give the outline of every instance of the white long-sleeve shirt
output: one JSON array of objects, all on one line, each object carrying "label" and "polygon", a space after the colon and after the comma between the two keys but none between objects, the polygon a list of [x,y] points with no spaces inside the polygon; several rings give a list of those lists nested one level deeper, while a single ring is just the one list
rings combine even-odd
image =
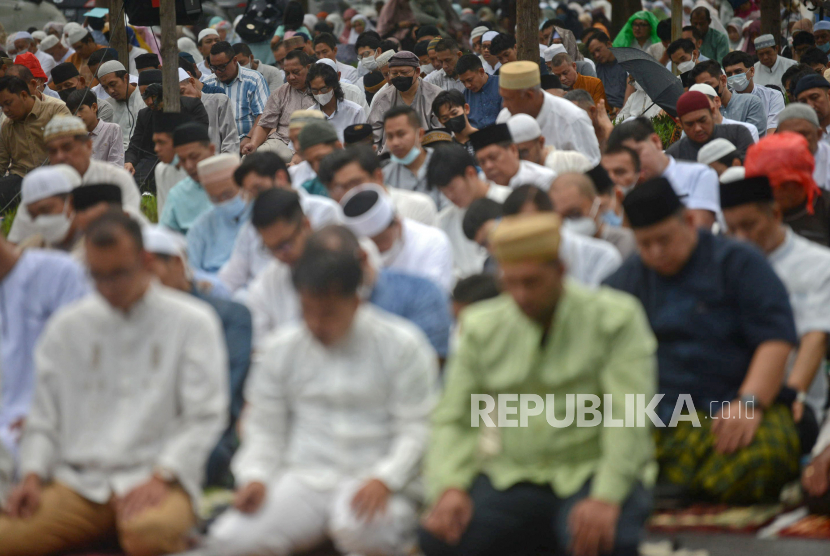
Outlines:
[{"label": "white long-sleeve shirt", "polygon": [[405,218],[401,218],[402,232],[400,240],[403,244],[399,253],[390,260],[385,260],[383,266],[429,279],[446,291],[450,290],[454,284],[452,248],[448,237],[442,230]]},{"label": "white long-sleeve shirt", "polygon": [[37,373],[35,394],[20,449],[21,473],[60,481],[91,502],[104,503],[114,495],[123,495],[148,480],[156,468],[172,472],[190,495],[197,498],[206,458],[226,426],[229,398],[227,358],[221,325],[215,312],[207,305],[189,295],[152,283],[142,298],[126,314],[111,307],[100,294],[92,294],[59,312],[48,323],[34,357]]},{"label": "white long-sleeve shirt", "polygon": [[[578,151],[587,157],[593,165],[599,164],[600,158],[599,144],[592,123],[586,112],[572,103],[545,92],[543,105],[536,119],[545,138],[545,144],[553,146],[557,149]],[[512,114],[504,107],[497,117],[497,123],[506,123]]]},{"label": "white long-sleeve shirt", "polygon": [[347,336],[334,346],[326,347],[317,341],[302,322],[283,329],[270,338],[252,370],[246,389],[247,410],[242,425],[241,446],[232,463],[232,470],[239,484],[260,481],[267,483],[280,472],[293,472],[315,488],[329,488],[345,478],[379,478],[393,491],[401,491],[417,474],[429,432],[428,417],[435,401],[437,372],[435,353],[424,334],[411,323],[364,303],[358,310]]}]

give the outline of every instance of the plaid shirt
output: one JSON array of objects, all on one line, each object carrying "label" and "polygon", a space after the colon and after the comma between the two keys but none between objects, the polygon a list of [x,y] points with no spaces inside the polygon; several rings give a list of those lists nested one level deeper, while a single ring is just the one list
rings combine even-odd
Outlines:
[{"label": "plaid shirt", "polygon": [[238,75],[233,81],[227,84],[219,80],[214,74],[205,79],[204,83],[221,88],[229,97],[233,106],[238,133],[241,138],[249,135],[256,119],[263,111],[270,94],[269,87],[264,77],[259,72],[238,66]]}]

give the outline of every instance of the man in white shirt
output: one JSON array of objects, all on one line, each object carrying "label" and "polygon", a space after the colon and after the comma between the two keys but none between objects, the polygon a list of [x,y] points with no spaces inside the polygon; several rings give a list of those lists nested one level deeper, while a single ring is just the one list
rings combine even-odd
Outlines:
[{"label": "man in white shirt", "polygon": [[438,216],[438,226],[448,235],[452,248],[455,278],[459,279],[482,272],[487,253],[484,248],[467,238],[463,228],[464,217],[470,204],[477,199],[488,198],[501,203],[510,195],[512,189],[486,181],[477,173],[475,160],[462,146],[452,145],[442,148],[440,159],[434,159],[429,166],[427,174],[429,183],[439,188],[446,197],[450,200],[451,204],[442,209]]},{"label": "man in white shirt", "polygon": [[239,556],[256,553],[291,554],[312,548],[329,538],[342,554],[405,554],[414,549],[417,512],[411,494],[429,432],[428,417],[435,400],[437,372],[435,353],[424,336],[414,325],[362,302],[358,292],[362,282],[361,262],[356,248],[331,250],[325,239],[311,236],[292,273],[302,307],[303,319],[272,336],[264,347],[260,364],[254,368],[245,391],[248,405],[242,426],[242,444],[231,466],[238,486],[233,509],[218,519],[198,555]]},{"label": "man in white shirt", "polygon": [[723,58],[722,65],[727,78],[727,85],[739,94],[753,94],[761,100],[767,114],[767,133],[774,133],[778,125],[778,115],[785,106],[783,94],[779,91],[754,83],[755,70],[752,57],[743,51],[735,51],[728,54]]},{"label": "man in white shirt", "polygon": [[384,175],[378,157],[369,145],[356,145],[345,149],[336,151],[321,161],[319,179],[326,188],[330,198],[339,203],[348,191],[366,183],[372,183],[383,187],[389,195],[398,215],[434,227],[437,222],[437,212],[435,204],[431,197],[424,193],[395,187],[387,187],[384,183]]},{"label": "man in white shirt", "polygon": [[490,126],[470,135],[470,141],[475,151],[477,160],[487,179],[498,185],[514,188],[524,185],[533,185],[545,191],[549,189],[557,174],[549,168],[524,160],[520,160],[518,148],[514,142],[507,123],[501,123]]},{"label": "man in white shirt", "polygon": [[780,48],[777,44],[773,35],[767,34],[756,37],[754,44],[759,61],[754,64],[755,72],[754,80],[756,84],[767,86],[771,85],[783,87],[781,80],[786,70],[798,63],[796,60],[785,58],[779,55]]},{"label": "man in white shirt", "polygon": [[358,73],[356,68],[338,61],[336,57],[338,50],[338,43],[334,36],[329,33],[320,33],[313,40],[314,51],[319,59],[328,59],[336,64],[335,70],[341,73],[341,78],[354,85],[358,82]]},{"label": "man in white shirt", "polygon": [[805,137],[808,143],[809,148],[815,159],[815,165],[813,176],[816,183],[821,189],[830,191],[830,144],[821,140],[823,133],[815,110],[807,104],[797,103],[792,103],[779,114],[779,132],[787,131],[797,133]]},{"label": "man in white shirt", "polygon": [[504,106],[497,119],[497,123],[505,123],[511,115],[521,113],[527,114],[537,119],[547,144],[557,149],[578,151],[587,157],[593,165],[600,164],[600,149],[592,123],[585,111],[570,102],[542,91],[539,67],[535,62],[520,61],[507,64],[499,71],[499,90]]},{"label": "man in white shirt", "polygon": [[447,235],[439,229],[400,217],[395,213],[394,206],[389,196],[382,187],[372,184],[366,184],[351,190],[341,200],[345,224],[359,237],[370,238],[376,244],[385,268],[390,268],[428,278],[448,292],[454,283],[452,268],[452,249]]},{"label": "man in white shirt", "polygon": [[607,149],[616,151],[622,146],[630,148],[639,155],[641,168],[638,184],[661,176],[668,179],[678,196],[687,208],[692,216],[696,226],[710,229],[720,211],[718,176],[714,170],[702,164],[675,160],[663,152],[662,142],[647,119],[636,118],[615,127],[609,138]]},{"label": "man in white shirt", "polygon": [[134,130],[138,113],[146,106],[136,86],[131,83],[130,78],[123,64],[117,61],[110,61],[102,64],[98,69],[97,77],[107,93],[111,98],[106,100],[111,103],[113,110],[113,122],[121,126],[125,153],[127,149]]},{"label": "man in white shirt", "polygon": [[51,319],[36,350],[37,382],[35,396],[21,444],[21,481],[6,505],[10,515],[0,517],[0,537],[6,554],[53,554],[84,548],[115,533],[128,554],[169,554],[186,549],[189,530],[193,527],[205,460],[224,427],[227,416],[228,396],[227,360],[219,319],[209,307],[188,295],[158,285],[152,279],[138,224],[120,211],[105,214],[90,225],[85,243],[87,262],[98,291]]},{"label": "man in white shirt", "polygon": [[[782,211],[773,198],[773,192],[768,178],[761,176],[721,185],[721,200],[724,218],[730,235],[753,244],[763,251],[788,292],[799,340],[797,350],[788,367],[782,394],[788,393],[796,399],[790,402],[794,421],[798,427],[801,422],[808,409],[818,423],[822,422],[828,394],[828,383],[824,365],[827,341],[830,330],[830,316],[825,309],[830,301],[830,249],[797,235],[783,223]],[[801,446],[805,451],[813,446]]]},{"label": "man in white shirt", "polygon": [[[232,293],[244,289],[274,258],[263,243],[261,237],[251,221],[246,221],[240,229],[229,260],[223,265],[219,272],[219,279]],[[234,174],[235,181],[246,193],[249,198],[255,199],[265,192],[276,188],[292,190],[292,185],[285,164],[279,156],[270,152],[259,152],[247,156]],[[340,223],[342,219],[342,209],[334,200],[317,195],[307,194],[304,190],[298,189],[300,204],[304,214],[308,217],[312,229],[318,229],[327,225]]]}]

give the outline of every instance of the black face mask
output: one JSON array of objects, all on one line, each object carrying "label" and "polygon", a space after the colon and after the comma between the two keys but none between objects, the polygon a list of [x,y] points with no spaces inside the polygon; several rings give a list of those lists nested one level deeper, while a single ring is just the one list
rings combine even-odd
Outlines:
[{"label": "black face mask", "polygon": [[466,119],[464,114],[451,118],[445,122],[445,128],[454,133],[459,133],[463,131],[466,127]]},{"label": "black face mask", "polygon": [[405,92],[409,90],[413,85],[413,77],[398,76],[399,77],[391,78],[390,82],[397,90],[401,92]]}]

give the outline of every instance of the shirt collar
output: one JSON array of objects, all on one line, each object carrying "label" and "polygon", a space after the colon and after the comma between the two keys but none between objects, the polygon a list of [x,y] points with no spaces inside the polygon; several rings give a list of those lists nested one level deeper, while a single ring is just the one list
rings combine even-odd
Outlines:
[{"label": "shirt collar", "polygon": [[92,132],[90,132],[90,136],[96,136],[100,134],[104,123],[104,121],[100,119],[99,118],[98,123]]},{"label": "shirt collar", "polygon": [[784,242],[774,250],[767,257],[770,263],[774,263],[779,262],[785,258],[792,250],[795,242],[794,233],[789,226],[785,226],[786,230],[786,234]]}]

